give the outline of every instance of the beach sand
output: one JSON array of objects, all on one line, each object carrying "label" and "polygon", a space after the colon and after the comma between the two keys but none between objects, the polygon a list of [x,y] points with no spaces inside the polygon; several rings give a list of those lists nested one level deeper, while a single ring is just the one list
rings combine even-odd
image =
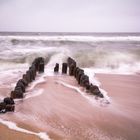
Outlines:
[{"label": "beach sand", "polygon": [[[45,82],[37,85],[33,90],[43,89],[43,93],[37,96],[16,102],[16,109],[15,113],[8,113],[1,116],[0,117],[7,120],[16,122],[19,126],[35,132],[47,132],[50,138],[54,140],[118,140],[124,139],[129,140],[140,140],[140,134],[139,132],[140,128],[140,101],[139,103],[140,97],[140,75],[127,75],[95,74],[101,83],[101,88],[107,91],[111,99],[111,103],[106,106],[101,106],[99,101],[93,96],[87,95],[93,98],[93,102],[90,101],[75,90],[64,86],[58,82],[64,82],[70,85],[77,87],[82,91],[84,91],[83,88],[78,85],[76,80],[72,77],[66,75],[60,76],[49,76],[45,78]],[[11,138],[16,140],[20,136],[24,136],[23,140],[24,139],[32,139],[38,138],[29,135],[25,135],[21,133],[14,132],[13,130],[10,130],[2,125],[0,125],[0,136],[2,136],[1,140],[9,140]],[[5,135],[9,134],[10,138]]]},{"label": "beach sand", "polygon": [[42,140],[36,136],[23,133],[17,132],[13,130],[8,129],[6,126],[0,124],[0,140]]}]

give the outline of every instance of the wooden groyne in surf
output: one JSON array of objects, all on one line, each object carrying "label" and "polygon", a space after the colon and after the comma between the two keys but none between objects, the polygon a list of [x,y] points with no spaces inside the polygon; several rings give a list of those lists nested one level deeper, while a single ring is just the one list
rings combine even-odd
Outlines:
[{"label": "wooden groyne in surf", "polygon": [[17,99],[24,98],[24,94],[26,91],[26,89],[31,82],[35,80],[37,73],[43,73],[44,71],[44,58],[40,57],[39,57],[35,59],[32,63],[28,70],[27,70],[25,74],[23,74],[22,78],[18,80],[15,87],[13,91],[11,91],[10,96],[11,97],[8,97],[4,98],[2,102],[0,102],[0,113],[13,112],[15,109],[15,104],[14,99]]},{"label": "wooden groyne in surf", "polygon": [[[14,89],[15,90],[12,90],[9,97],[4,98],[2,102],[0,102],[0,113],[13,112],[15,109],[15,104],[14,99],[17,99],[24,98],[24,94],[26,91],[26,89],[31,82],[35,80],[37,73],[43,73],[44,71],[44,67],[45,63],[44,62],[44,58],[40,57],[39,57],[34,60],[29,68],[26,72],[26,73],[22,75],[22,78],[18,80]],[[84,70],[79,67],[78,67],[76,62],[73,58],[69,57],[68,58],[66,63],[62,63],[62,74],[67,74],[67,73],[69,69],[69,75],[75,77],[75,78],[80,86],[84,87],[91,95],[94,95],[98,97],[103,98],[104,97],[100,90],[98,86],[92,84],[89,80],[89,76],[84,73]],[[59,72],[59,65],[57,62],[54,68],[54,72],[57,73]]]},{"label": "wooden groyne in surf", "polygon": [[[84,70],[79,67],[78,67],[76,62],[73,58],[69,57],[68,56],[67,63],[63,63],[62,66],[62,73],[67,74],[67,66],[69,69],[69,74],[70,76],[74,76],[80,86],[84,87],[88,92],[89,93],[92,95],[94,95],[101,98],[105,98],[104,97],[99,88],[97,85],[92,85],[94,84],[90,83],[89,78],[89,76],[84,73]],[[59,70],[59,65],[57,62],[54,68],[54,72],[58,72]]]}]

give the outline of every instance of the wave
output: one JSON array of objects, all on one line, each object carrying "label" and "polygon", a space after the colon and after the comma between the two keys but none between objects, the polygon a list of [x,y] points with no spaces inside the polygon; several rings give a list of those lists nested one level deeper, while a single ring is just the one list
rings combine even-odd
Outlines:
[{"label": "wave", "polygon": [[119,35],[113,36],[94,36],[90,35],[86,36],[82,35],[65,35],[49,36],[45,35],[47,36],[0,36],[1,40],[7,39],[11,39],[11,42],[16,45],[17,43],[18,45],[19,41],[23,41],[23,43],[27,43],[25,42],[27,41],[31,43],[34,43],[34,41],[72,41],[77,42],[75,41],[82,42],[90,42],[107,41],[140,41],[140,36],[131,35],[123,36]]},{"label": "wave", "polygon": [[7,53],[7,52],[3,50],[4,51],[0,52],[0,63],[2,67],[0,67],[0,71],[8,70],[9,69],[26,68],[31,64],[36,57],[44,57],[45,60],[45,64],[47,64],[51,66],[54,66],[56,62],[58,62],[62,63],[64,60],[65,62],[68,55],[66,55],[67,53],[67,49],[62,49],[58,50],[55,48],[39,48],[38,46],[38,49],[26,49],[26,48],[22,50],[19,49],[19,50],[15,48],[14,50]]},{"label": "wave", "polygon": [[11,69],[19,69],[24,68],[24,69],[28,67],[36,57],[41,56],[45,58],[45,62],[47,67],[47,69],[52,69],[52,71],[56,63],[60,63],[60,71],[61,69],[61,65],[62,63],[67,61],[67,59],[69,56],[74,58],[77,62],[78,66],[84,68],[88,68],[95,69],[97,73],[98,72],[105,72],[124,73],[134,73],[140,71],[140,56],[138,50],[137,52],[129,51],[121,51],[115,50],[111,52],[106,49],[102,48],[86,49],[76,50],[69,48],[61,48],[58,50],[55,49],[57,48],[53,48],[49,49],[47,47],[44,51],[44,49],[40,50],[40,52],[34,52],[34,50],[31,50],[26,53],[26,49],[24,50],[25,52],[20,52],[12,53],[11,51],[11,57],[6,56],[9,55],[4,53],[1,56],[0,60],[1,68],[0,66],[0,71],[3,71]]},{"label": "wave", "polygon": [[124,51],[126,52],[116,50],[111,51],[111,52],[103,48],[103,49],[90,50],[90,51],[83,50],[78,52],[79,53],[75,53],[74,57],[80,67],[86,68],[90,68],[89,67],[95,70],[97,71],[95,72],[106,72],[123,73],[135,73],[135,72],[140,70],[140,61],[139,52],[135,53],[127,51]]},{"label": "wave", "polygon": [[65,62],[69,56],[74,58],[77,62],[79,67],[88,68],[92,68],[97,72],[130,73],[140,72],[140,36],[82,36],[74,35],[76,36],[61,35],[63,36],[0,36],[0,63],[2,67],[0,67],[0,72],[9,69],[15,69],[29,66],[35,58],[40,56],[45,58],[45,63],[49,69],[53,69],[55,63],[60,63]]}]

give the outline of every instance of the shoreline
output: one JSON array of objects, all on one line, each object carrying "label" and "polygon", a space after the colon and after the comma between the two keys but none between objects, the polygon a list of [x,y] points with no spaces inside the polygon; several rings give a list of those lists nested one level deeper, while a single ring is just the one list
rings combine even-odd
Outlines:
[{"label": "shoreline", "polygon": [[[105,137],[107,140],[112,138],[116,140],[120,138],[130,140],[137,140],[137,138],[140,138],[139,129],[140,129],[139,125],[140,123],[139,119],[140,113],[135,114],[136,111],[138,111],[140,95],[136,91],[140,91],[139,84],[140,76],[130,75],[99,74],[95,74],[96,78],[99,79],[102,88],[106,90],[112,101],[109,107],[102,107],[95,105],[95,107],[90,104],[87,99],[83,98],[80,94],[75,91],[63,86],[55,81],[63,81],[71,85],[78,86],[77,82],[73,77],[67,76],[58,76],[46,77],[45,80],[46,82],[39,84],[35,87],[35,90],[39,88],[44,89],[43,94],[33,98],[31,98],[20,104],[16,106],[17,110],[23,109],[17,116],[8,114],[7,113],[6,118],[15,120],[19,123],[18,116],[23,114],[29,112],[32,118],[32,113],[34,113],[34,117],[36,117],[38,124],[34,124],[35,121],[30,118],[26,118],[28,121],[22,122],[29,130],[33,127],[41,131],[46,131],[50,138],[57,140],[64,140],[62,139],[72,140],[74,137],[76,140],[85,139],[91,140],[92,138],[97,139]],[[9,132],[8,128],[2,128],[5,133]],[[31,128],[28,127],[28,122],[30,122]],[[36,111],[40,113],[39,115],[33,111]],[[27,107],[30,105],[31,109]],[[46,125],[43,125],[45,121]],[[14,133],[20,133],[19,131]],[[40,105],[42,106],[40,109]]]},{"label": "shoreline", "polygon": [[32,134],[28,134],[14,130],[8,128],[7,126],[0,123],[0,140],[14,140],[12,139],[16,140],[20,140],[18,139],[23,140],[42,140],[40,138]]}]

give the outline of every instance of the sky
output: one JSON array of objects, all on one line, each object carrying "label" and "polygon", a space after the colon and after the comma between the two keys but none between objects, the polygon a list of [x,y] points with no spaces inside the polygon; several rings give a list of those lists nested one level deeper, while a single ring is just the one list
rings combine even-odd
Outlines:
[{"label": "sky", "polygon": [[21,31],[28,32],[140,32],[140,0],[0,0],[0,31],[16,31],[23,32]]}]

